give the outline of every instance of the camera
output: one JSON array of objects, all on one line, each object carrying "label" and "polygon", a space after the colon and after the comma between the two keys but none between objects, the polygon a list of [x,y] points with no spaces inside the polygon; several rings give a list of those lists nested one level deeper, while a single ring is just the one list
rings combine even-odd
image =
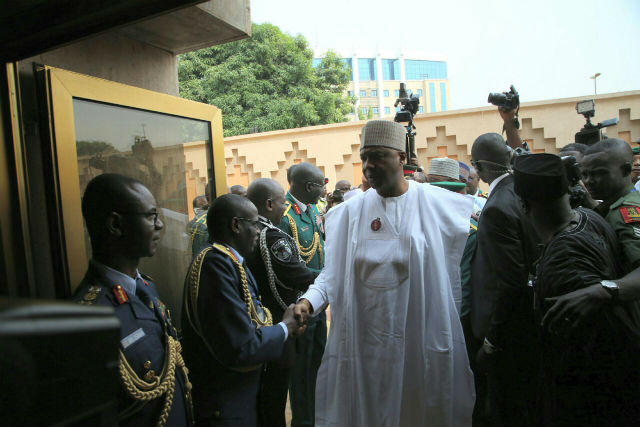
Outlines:
[{"label": "camera", "polygon": [[583,205],[586,195],[586,191],[579,183],[581,179],[581,174],[578,162],[574,156],[561,156],[561,158],[566,174],[569,183],[568,192],[570,200],[570,204],[572,208],[575,208]]},{"label": "camera", "polygon": [[414,115],[418,112],[419,104],[419,98],[413,94],[409,97],[406,90],[405,83],[400,83],[399,96],[395,102],[393,107],[398,107],[400,104],[400,110],[396,112],[394,119],[395,122],[402,123],[407,123],[406,127],[407,131],[406,138],[406,144],[407,164],[404,166],[405,170],[416,171],[417,167],[408,163],[411,158],[416,157],[415,150],[415,135],[413,121]]},{"label": "camera", "polygon": [[594,144],[603,138],[601,130],[602,128],[618,124],[618,118],[613,118],[600,122],[595,125],[591,122],[591,117],[594,117],[595,113],[595,104],[593,99],[581,101],[576,104],[576,109],[577,113],[583,115],[586,120],[586,124],[580,131],[575,134],[575,142],[590,145]]},{"label": "camera", "polygon": [[519,95],[514,86],[511,84],[509,92],[495,93],[490,93],[488,96],[488,101],[489,103],[499,107],[505,111],[509,111],[519,108]]}]

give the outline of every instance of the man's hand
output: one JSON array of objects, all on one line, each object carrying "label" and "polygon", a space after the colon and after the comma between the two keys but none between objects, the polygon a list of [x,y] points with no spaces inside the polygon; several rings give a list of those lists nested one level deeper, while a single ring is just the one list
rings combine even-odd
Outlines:
[{"label": "man's hand", "polygon": [[611,298],[610,294],[599,284],[595,284],[566,294],[558,297],[544,299],[546,303],[553,304],[546,313],[542,320],[542,328],[549,333],[554,334],[568,333],[578,328],[595,313],[601,309]]},{"label": "man's hand", "polygon": [[519,135],[518,131],[518,127],[516,124],[516,109],[505,111],[499,107],[498,110],[501,117],[504,123],[504,129],[506,133],[507,140],[507,144],[513,149],[521,147],[523,143]]},{"label": "man's hand", "polygon": [[515,123],[516,109],[506,111],[504,110],[500,107],[498,107],[498,110],[501,117],[504,122],[505,129],[511,127],[516,128]]},{"label": "man's hand", "polygon": [[282,322],[284,322],[287,327],[289,336],[296,336],[302,334],[306,328],[306,323],[302,324],[297,321],[294,312],[296,305],[291,303],[287,308],[283,316]]},{"label": "man's hand", "polygon": [[303,298],[295,305],[294,312],[294,316],[299,326],[306,325],[308,320],[313,312],[313,308],[308,300]]},{"label": "man's hand", "polygon": [[483,344],[478,351],[476,355],[476,366],[478,373],[482,374],[486,374],[493,370],[495,363],[495,353],[489,353],[487,346]]}]

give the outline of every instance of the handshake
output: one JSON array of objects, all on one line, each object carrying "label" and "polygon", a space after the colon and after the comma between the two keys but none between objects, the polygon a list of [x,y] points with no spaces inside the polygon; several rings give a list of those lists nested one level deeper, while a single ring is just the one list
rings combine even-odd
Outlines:
[{"label": "handshake", "polygon": [[283,316],[282,322],[286,325],[289,335],[298,336],[305,332],[308,319],[311,317],[313,310],[309,301],[303,298],[296,304],[289,305]]}]

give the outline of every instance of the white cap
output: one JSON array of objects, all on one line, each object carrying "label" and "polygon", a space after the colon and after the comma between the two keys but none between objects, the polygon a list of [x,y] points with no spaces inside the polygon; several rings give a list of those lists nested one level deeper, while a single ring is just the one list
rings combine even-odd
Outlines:
[{"label": "white cap", "polygon": [[380,146],[395,149],[401,151],[405,151],[406,145],[406,131],[403,126],[395,122],[387,120],[370,120],[363,126],[361,137],[361,149],[374,146]]},{"label": "white cap", "polygon": [[431,160],[428,175],[436,175],[443,176],[451,178],[455,180],[459,180],[460,170],[459,164],[456,160],[448,158],[435,158]]}]

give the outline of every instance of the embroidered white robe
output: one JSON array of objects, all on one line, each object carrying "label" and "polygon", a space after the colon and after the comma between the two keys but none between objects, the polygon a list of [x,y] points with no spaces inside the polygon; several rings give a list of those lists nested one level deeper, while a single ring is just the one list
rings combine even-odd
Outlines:
[{"label": "embroidered white robe", "polygon": [[[373,188],[330,210],[326,217],[326,262],[322,272],[303,297],[309,300],[317,313],[329,303],[331,307],[331,326],[327,344],[317,379],[315,412],[317,426],[455,426],[470,425],[475,396],[473,375],[470,369],[456,303],[460,298],[460,263],[468,232],[473,199],[433,186],[410,181],[406,199],[396,198],[401,208],[386,202]],[[376,232],[371,224],[378,218],[381,226]],[[394,221],[393,212],[402,214]]]}]

